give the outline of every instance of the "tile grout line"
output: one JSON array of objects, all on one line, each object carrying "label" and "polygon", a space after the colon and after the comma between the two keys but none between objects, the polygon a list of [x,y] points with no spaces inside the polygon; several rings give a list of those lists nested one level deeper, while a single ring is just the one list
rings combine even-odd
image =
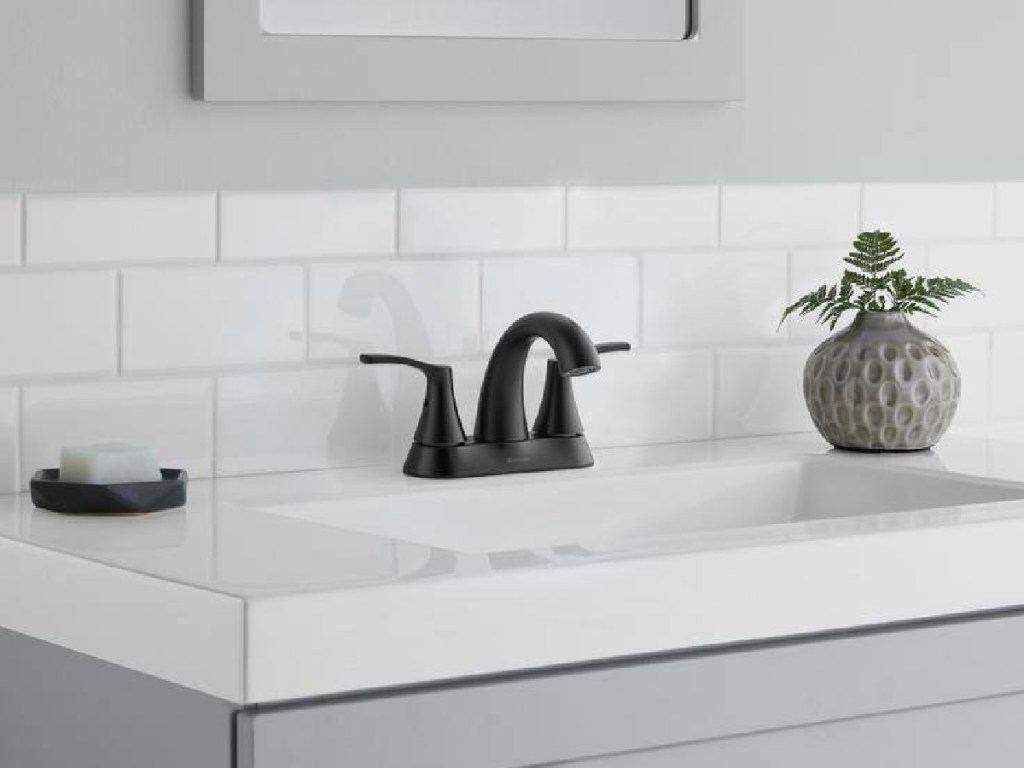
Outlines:
[{"label": "tile grout line", "polygon": [[210,378],[211,416],[209,438],[210,436],[210,465],[211,477],[215,478],[219,477],[219,447],[220,377],[215,375]]},{"label": "tile grout line", "polygon": [[[359,369],[358,359],[350,357],[334,359],[310,359],[308,365],[304,360],[274,362],[244,363],[219,366],[204,366],[126,370],[119,376],[109,371],[101,370],[1,376],[0,388],[94,385],[127,382],[135,383],[205,379],[213,376],[224,377]],[[712,349],[722,351],[745,350],[776,350],[813,345],[816,339],[797,339],[751,338],[712,345],[700,342],[681,344],[642,345],[637,354],[663,354],[684,353]],[[972,326],[947,330],[951,335],[988,334],[1024,332],[1024,324],[994,326]],[[436,360],[448,364],[486,363],[487,351],[483,350],[479,353],[440,356]],[[531,359],[544,356],[539,353],[531,355]]]},{"label": "tile grout line", "polygon": [[636,260],[637,284],[636,307],[636,333],[637,337],[634,341],[634,351],[637,348],[645,348],[646,344],[646,336],[644,325],[645,291],[646,261],[645,255],[641,253],[636,253]]},{"label": "tile grout line", "polygon": [[[326,256],[283,257],[268,259],[240,259],[215,263],[207,259],[168,259],[144,262],[122,261],[87,262],[65,262],[49,264],[0,265],[0,276],[11,274],[74,274],[126,269],[142,271],[173,270],[178,271],[204,269],[215,270],[270,269],[275,267],[313,265],[343,265],[377,262],[383,257],[402,263],[449,261],[471,261],[484,256],[499,260],[510,260],[549,255],[566,255],[561,250],[548,248],[535,250],[446,252],[402,254],[373,253],[369,252]],[[737,255],[790,249],[807,250],[846,247],[847,241],[798,241],[782,243],[765,242],[714,247],[710,245],[700,246],[643,247],[644,253],[657,254],[699,255],[714,251]],[[988,236],[954,237],[938,237],[930,236],[903,240],[906,246],[925,245],[958,247],[971,246],[985,247],[993,245],[1024,246],[1024,237],[993,238]],[[622,247],[572,249],[568,255],[615,256],[638,248],[627,245]]]},{"label": "tile grout line", "polygon": [[397,256],[401,254],[401,244],[402,214],[404,195],[401,188],[395,190],[394,195],[394,202],[392,244],[393,255]]},{"label": "tile grout line", "polygon": [[[191,259],[170,259],[147,261],[129,261],[125,260],[115,261],[90,262],[84,261],[79,262],[33,263],[22,266],[14,265],[0,265],[0,276],[7,274],[24,274],[51,275],[105,272],[115,269],[164,270],[205,268],[210,269],[234,269],[234,264],[217,265],[208,259]],[[283,260],[267,261],[239,262],[238,266],[249,267],[262,265],[271,266],[281,266],[291,263],[302,263],[297,260],[290,262]]]},{"label": "tile grout line", "polygon": [[311,275],[312,267],[306,264],[303,268],[303,311],[304,361],[307,365],[311,359],[312,334],[311,325]]},{"label": "tile grout line", "polygon": [[222,192],[218,190],[214,195],[214,234],[215,238],[214,249],[214,264],[218,264],[222,262],[223,256],[223,241]]},{"label": "tile grout line", "polygon": [[115,377],[120,379],[124,372],[124,340],[125,336],[124,329],[124,275],[122,269],[118,269],[115,274]]},{"label": "tile grout line", "polygon": [[16,404],[15,461],[15,492],[22,492],[28,490],[23,485],[23,480],[25,461],[25,419],[24,415],[25,403],[25,387],[17,387],[15,396]]},{"label": "tile grout line", "polygon": [[710,350],[711,364],[709,373],[710,381],[709,416],[708,420],[710,429],[710,439],[716,439],[720,429],[718,415],[720,372],[719,373],[720,359],[720,351],[718,347],[712,347]]},{"label": "tile grout line", "polygon": [[28,260],[28,195],[22,194],[18,196],[19,210],[19,225],[20,229],[19,252],[19,267],[26,267]]},{"label": "tile grout line", "polygon": [[569,187],[562,187],[562,251],[569,252],[569,219],[570,215],[569,204]]},{"label": "tile grout line", "polygon": [[477,345],[480,351],[478,354],[484,354],[486,349],[485,329],[484,325],[485,321],[485,299],[486,283],[485,278],[486,260],[480,257],[477,262]]},{"label": "tile grout line", "polygon": [[866,183],[860,183],[858,186],[858,198],[857,221],[857,232],[864,231],[865,225],[865,211],[866,187],[867,187]]},{"label": "tile grout line", "polygon": [[719,184],[716,189],[717,189],[716,195],[717,199],[716,204],[716,236],[717,240],[716,247],[717,250],[722,250],[723,246],[723,230],[725,185]]},{"label": "tile grout line", "polygon": [[[796,300],[793,280],[794,274],[794,253],[791,249],[786,251],[786,280],[785,301],[787,307]],[[789,345],[795,341],[794,336],[794,326],[792,322],[786,321],[786,340]]]},{"label": "tile grout line", "polygon": [[999,222],[999,213],[1002,190],[1000,183],[993,183],[992,190],[991,232],[991,240],[998,240]]},{"label": "tile grout line", "polygon": [[995,410],[994,398],[995,392],[995,332],[990,331],[986,333],[987,338],[988,352],[987,367],[988,367],[985,420],[986,423],[992,423],[994,418]]}]

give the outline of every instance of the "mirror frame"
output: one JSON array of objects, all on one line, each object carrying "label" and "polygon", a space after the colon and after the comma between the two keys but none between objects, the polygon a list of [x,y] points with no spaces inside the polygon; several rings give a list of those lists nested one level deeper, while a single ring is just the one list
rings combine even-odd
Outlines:
[{"label": "mirror frame", "polygon": [[687,39],[673,42],[305,36],[264,34],[259,20],[260,0],[192,0],[193,44],[193,91],[196,98],[208,101],[482,102],[612,102],[735,101],[743,97],[744,0],[690,0],[694,34]]}]

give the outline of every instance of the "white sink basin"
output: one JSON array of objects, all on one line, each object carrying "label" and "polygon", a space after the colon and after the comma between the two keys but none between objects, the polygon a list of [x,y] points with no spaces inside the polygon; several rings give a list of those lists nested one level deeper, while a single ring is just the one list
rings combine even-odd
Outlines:
[{"label": "white sink basin", "polygon": [[[649,469],[629,474],[604,476],[586,472],[540,475],[514,482],[460,481],[433,484],[417,492],[350,500],[336,500],[263,508],[270,512],[302,520],[458,552],[480,554],[577,546],[591,552],[616,552],[656,547],[661,543],[708,539],[708,534],[762,531],[770,527],[800,524],[805,528],[814,521],[852,519],[857,529],[900,524],[898,513],[956,508],[957,516],[963,507],[1024,499],[1024,485],[835,458],[824,457],[767,462]],[[936,522],[919,516],[902,521],[906,526]]]}]

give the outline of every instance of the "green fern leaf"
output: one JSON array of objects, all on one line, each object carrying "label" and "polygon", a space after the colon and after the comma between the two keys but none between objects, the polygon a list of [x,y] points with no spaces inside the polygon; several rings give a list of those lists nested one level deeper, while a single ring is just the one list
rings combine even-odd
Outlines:
[{"label": "green fern leaf", "polygon": [[900,264],[904,256],[895,237],[885,231],[861,232],[853,242],[853,249],[842,259],[847,268],[843,271],[839,283],[822,286],[804,295],[784,310],[780,324],[793,315],[805,316],[816,313],[818,322],[833,329],[844,314],[851,311],[883,311],[935,315],[951,300],[980,291],[975,286],[963,280],[945,277],[927,278],[919,276],[910,276]]}]

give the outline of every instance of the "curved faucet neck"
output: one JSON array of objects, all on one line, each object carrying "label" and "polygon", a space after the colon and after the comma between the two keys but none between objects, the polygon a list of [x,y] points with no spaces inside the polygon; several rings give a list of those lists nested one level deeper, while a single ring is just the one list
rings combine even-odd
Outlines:
[{"label": "curved faucet neck", "polygon": [[562,375],[575,376],[593,373],[601,368],[597,349],[585,331],[571,319],[557,313],[539,312],[524,316],[511,325],[496,344],[485,373],[478,404],[475,438],[479,442],[515,442],[527,440],[530,436],[525,411],[523,392],[525,367],[531,346],[537,338],[542,338],[552,347]]}]

